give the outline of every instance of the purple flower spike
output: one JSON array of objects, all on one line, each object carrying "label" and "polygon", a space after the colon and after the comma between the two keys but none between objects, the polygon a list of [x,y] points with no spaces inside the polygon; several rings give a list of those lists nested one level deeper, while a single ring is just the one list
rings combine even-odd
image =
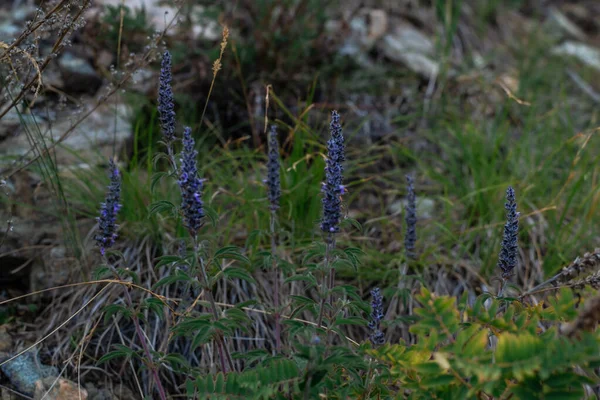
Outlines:
[{"label": "purple flower spike", "polygon": [[172,77],[171,67],[172,61],[170,53],[166,51],[163,56],[161,67],[159,80],[158,109],[160,123],[164,140],[168,145],[175,140],[175,123],[174,98],[171,85]]},{"label": "purple flower spike", "polygon": [[180,176],[178,182],[181,191],[182,199],[181,207],[184,215],[184,223],[191,235],[195,237],[198,231],[203,224],[203,219],[205,215],[203,208],[202,194],[203,184],[203,180],[198,177],[198,173],[196,159],[198,153],[195,149],[195,142],[191,134],[191,128],[187,127],[184,130],[183,143],[183,147],[180,160],[181,161]]},{"label": "purple flower spike", "polygon": [[414,259],[416,258],[415,245],[417,237],[416,232],[417,215],[416,214],[416,198],[414,188],[414,179],[408,175],[406,176],[407,184],[407,203],[406,207],[405,218],[407,229],[404,242],[405,246],[405,251],[408,258]]},{"label": "purple flower spike", "polygon": [[342,183],[343,175],[343,167],[342,163],[345,159],[345,153],[344,140],[342,128],[340,122],[340,117],[337,111],[333,111],[330,126],[331,137],[327,143],[328,154],[326,162],[325,173],[325,181],[322,186],[323,200],[322,198],[323,210],[323,214],[321,224],[321,231],[328,233],[334,233],[339,232],[339,225],[341,217],[341,206],[342,202],[341,197],[345,192],[345,188]]},{"label": "purple flower spike", "polygon": [[280,203],[281,192],[280,175],[279,144],[277,133],[276,126],[272,125],[269,133],[268,148],[268,160],[267,164],[268,174],[265,183],[267,184],[268,192],[268,197],[270,205],[270,209],[274,211],[280,208]]},{"label": "purple flower spike", "polygon": [[374,345],[382,345],[385,341],[385,337],[383,333],[380,329],[380,324],[384,316],[383,309],[383,298],[381,294],[380,289],[377,287],[371,291],[372,300],[371,305],[372,311],[370,317],[370,321],[368,325],[370,332],[369,338]]},{"label": "purple flower spike", "polygon": [[121,183],[120,173],[113,159],[109,160],[110,182],[105,202],[101,203],[100,215],[97,219],[99,227],[99,232],[95,235],[95,239],[100,250],[101,255],[104,256],[107,249],[113,246],[118,235],[117,234],[118,225],[116,224],[117,214],[121,207],[120,201]]},{"label": "purple flower spike", "polygon": [[499,256],[498,266],[502,271],[502,279],[509,279],[512,275],[512,271],[516,266],[517,262],[518,242],[518,222],[520,213],[517,211],[517,207],[514,189],[509,186],[506,192],[506,199],[505,208],[507,212],[507,221],[504,228],[502,247]]}]

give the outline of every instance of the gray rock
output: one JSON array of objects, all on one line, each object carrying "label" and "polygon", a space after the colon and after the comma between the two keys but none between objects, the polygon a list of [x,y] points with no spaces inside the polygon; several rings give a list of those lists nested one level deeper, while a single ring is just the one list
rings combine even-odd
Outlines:
[{"label": "gray rock", "polygon": [[598,71],[600,71],[600,50],[596,48],[583,43],[572,41],[568,41],[552,49],[552,54],[556,55],[569,56],[577,58],[586,65],[593,68]]},{"label": "gray rock", "polygon": [[[1,369],[4,374],[15,387],[18,391],[30,396],[35,393],[36,382],[47,377],[58,375],[58,369],[55,367],[43,365],[34,353],[30,351],[3,365]],[[6,360],[10,356],[4,355],[0,360]]]},{"label": "gray rock", "polygon": [[550,28],[550,33],[560,38],[566,35],[579,40],[586,40],[586,36],[584,32],[573,22],[564,14],[555,7],[551,7],[546,24]]},{"label": "gray rock", "polygon": [[[123,103],[115,105],[110,102],[106,102],[93,112],[75,128],[63,142],[56,147],[56,159],[59,167],[78,164],[84,160],[91,163],[101,160],[105,160],[112,155],[113,141],[117,150],[123,147],[125,143],[132,137],[132,129],[130,121],[131,111],[130,107]],[[41,142],[42,135],[47,146],[58,140],[84,113],[77,114],[75,110],[66,110],[58,114],[54,120],[43,119],[41,115],[34,119],[31,115],[22,115],[24,123],[17,126],[20,117],[12,111],[0,121],[0,170],[8,167],[15,158],[27,154],[31,147],[25,128],[33,134],[34,140]],[[15,123],[7,124],[7,119]],[[89,104],[86,108],[93,107]],[[4,126],[9,126],[5,131]]]},{"label": "gray rock", "polygon": [[[417,218],[421,219],[427,219],[431,218],[433,213],[435,209],[435,204],[434,200],[429,198],[417,197],[416,200],[416,206]],[[403,199],[395,201],[388,206],[388,212],[391,214],[402,214],[407,203],[406,199]]]},{"label": "gray rock", "polygon": [[59,57],[58,63],[63,81],[65,90],[70,93],[75,92],[80,93],[85,92],[90,93],[94,93],[98,90],[102,83],[102,79],[96,72],[90,63],[86,60],[76,56],[70,52],[66,52]]},{"label": "gray rock", "polygon": [[403,64],[413,71],[427,78],[435,77],[439,71],[439,64],[432,59],[434,52],[434,46],[432,41],[425,35],[413,27],[407,24],[400,24],[390,33],[385,35],[380,42],[379,48],[385,56],[392,60]]}]

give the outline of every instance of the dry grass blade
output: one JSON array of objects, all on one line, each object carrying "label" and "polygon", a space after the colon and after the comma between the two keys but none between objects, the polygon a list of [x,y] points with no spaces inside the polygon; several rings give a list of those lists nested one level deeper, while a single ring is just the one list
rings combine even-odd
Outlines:
[{"label": "dry grass blade", "polygon": [[105,286],[73,314],[63,322],[46,335],[15,355],[4,361],[0,363],[0,367],[10,362],[19,357],[30,350],[34,348],[51,336],[67,324],[74,318],[90,304],[106,290],[110,287],[110,283]]}]

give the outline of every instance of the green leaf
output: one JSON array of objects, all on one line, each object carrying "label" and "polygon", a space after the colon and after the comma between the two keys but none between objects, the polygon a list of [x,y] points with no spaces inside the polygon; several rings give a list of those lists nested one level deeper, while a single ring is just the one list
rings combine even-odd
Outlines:
[{"label": "green leaf", "polygon": [[182,263],[186,260],[178,256],[172,255],[166,255],[157,258],[158,262],[155,266],[155,268],[158,268],[164,265],[166,265],[174,263]]},{"label": "green leaf", "polygon": [[239,249],[235,246],[226,246],[217,250],[213,256],[215,260],[222,259],[231,259],[239,261],[250,265],[250,260],[245,256],[241,254]]},{"label": "green leaf", "polygon": [[428,377],[424,378],[420,381],[420,385],[427,388],[432,388],[440,386],[445,386],[450,384],[456,381],[455,377],[451,375],[440,375],[438,376]]},{"label": "green leaf", "polygon": [[112,271],[111,270],[108,266],[102,265],[95,270],[93,274],[92,279],[95,280],[105,279],[112,275]]},{"label": "green leaf", "polygon": [[150,189],[153,194],[155,192],[155,188],[159,181],[164,177],[169,175],[169,173],[167,172],[158,172],[152,175],[151,184]]},{"label": "green leaf", "polygon": [[148,214],[149,217],[156,214],[166,212],[170,213],[171,217],[177,215],[177,208],[174,204],[166,200],[162,200],[157,202],[152,203],[149,207]]},{"label": "green leaf", "polygon": [[240,268],[232,267],[227,267],[229,268],[225,268],[222,272],[223,276],[228,279],[233,279],[235,278],[243,280],[252,283],[256,283],[254,279],[250,274],[249,272],[244,269]]},{"label": "green leaf", "polygon": [[192,281],[192,278],[184,272],[182,271],[176,271],[174,274],[168,275],[163,278],[157,282],[153,285],[153,289],[159,288],[159,287],[163,286],[167,286],[179,281],[188,282]]},{"label": "green leaf", "polygon": [[288,278],[284,281],[285,284],[298,281],[302,281],[307,282],[313,286],[317,286],[319,284],[318,283],[315,276],[311,274],[308,274],[304,275],[294,275]]},{"label": "green leaf", "polygon": [[135,351],[123,345],[119,344],[115,344],[114,347],[117,349],[109,352],[100,358],[96,363],[101,364],[116,358],[125,357],[131,357],[135,355]]},{"label": "green leaf", "polygon": [[168,363],[173,367],[180,366],[188,367],[189,365],[188,361],[186,359],[183,355],[175,353],[171,353],[163,357],[163,360]]},{"label": "green leaf", "polygon": [[115,315],[119,314],[123,315],[123,317],[127,318],[131,318],[132,313],[129,309],[121,305],[117,304],[113,304],[106,306],[104,309],[105,316],[104,317],[105,323],[108,323],[110,318],[114,316]]}]

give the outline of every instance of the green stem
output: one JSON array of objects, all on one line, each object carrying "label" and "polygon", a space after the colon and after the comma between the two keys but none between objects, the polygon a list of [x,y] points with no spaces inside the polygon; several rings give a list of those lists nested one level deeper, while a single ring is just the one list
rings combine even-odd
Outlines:
[{"label": "green stem", "polygon": [[[218,321],[219,317],[217,306],[214,299],[210,282],[204,261],[200,254],[198,241],[196,237],[194,237],[194,246],[195,254],[199,262],[202,276],[204,283],[206,295],[209,302],[212,314],[215,322]],[[227,360],[232,370],[233,370],[233,363],[227,347],[220,331],[218,336],[215,340],[219,355],[223,372],[227,373],[226,363],[225,360]]]},{"label": "green stem", "polygon": [[281,350],[281,335],[280,312],[280,277],[276,255],[276,239],[275,235],[276,215],[276,210],[271,210],[270,226],[271,236],[271,251],[272,265],[274,276],[274,301],[275,333],[276,351],[278,354]]},{"label": "green stem", "polygon": [[[132,320],[134,323],[136,334],[141,343],[143,350],[148,361],[148,367],[151,373],[161,400],[167,400],[166,393],[159,377],[158,369],[154,363],[152,355],[138,319],[136,312],[133,308],[133,301],[128,288],[125,288],[125,295],[128,305],[132,311]],[[103,256],[105,264],[110,267],[117,280],[121,280],[116,270],[113,265],[109,263],[105,256]]]},{"label": "green stem", "polygon": [[[324,260],[324,273],[322,285],[322,291],[321,300],[318,319],[317,322],[317,326],[321,327],[324,315],[324,313],[327,297],[328,299],[328,291],[332,289],[333,287],[332,281],[334,280],[334,273],[330,260],[331,253],[335,246],[335,240],[333,234],[329,234],[326,238],[326,248]],[[329,296],[330,305],[332,300],[332,296]]]}]

